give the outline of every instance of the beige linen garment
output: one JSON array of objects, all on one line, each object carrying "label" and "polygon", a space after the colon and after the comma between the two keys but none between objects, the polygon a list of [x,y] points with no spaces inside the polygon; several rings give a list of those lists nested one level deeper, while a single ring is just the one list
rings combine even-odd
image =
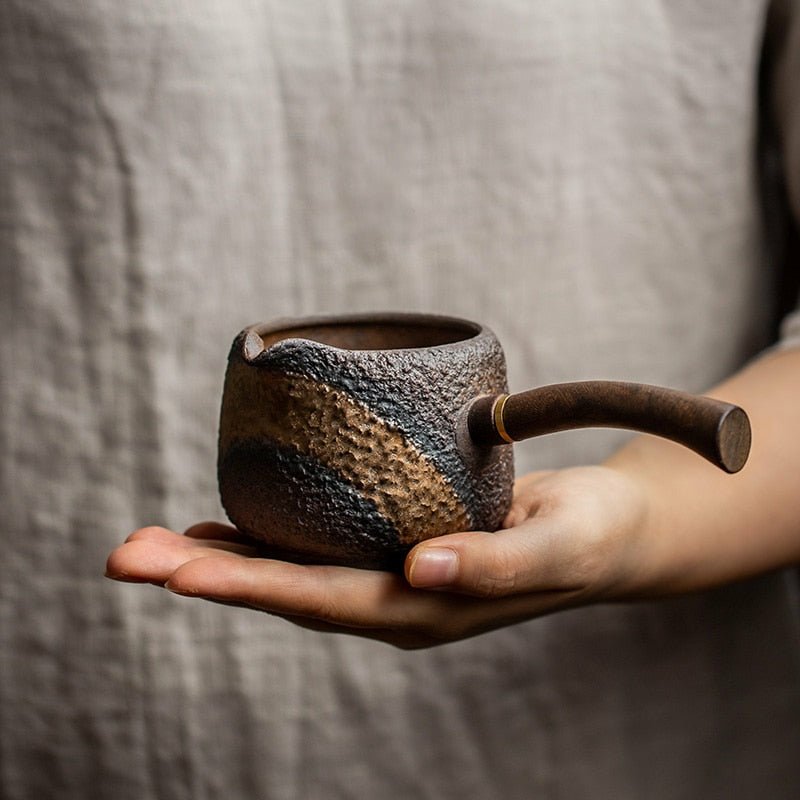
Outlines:
[{"label": "beige linen garment", "polygon": [[[265,615],[178,598],[156,588],[115,584],[101,578],[106,555],[131,529],[150,522],[181,528],[201,518],[222,518],[215,485],[215,436],[227,347],[240,327],[260,319],[325,311],[391,309],[436,311],[479,319],[494,328],[506,346],[512,387],[592,377],[634,379],[701,391],[771,343],[779,304],[778,259],[762,225],[756,165],[757,80],[768,2],[671,0],[296,2],[292,0],[0,0],[0,442],[3,546],[0,617],[0,795],[4,798],[233,799],[428,798],[800,798],[800,636],[795,572],[776,574],[710,593],[661,603],[594,607],[548,617],[430,651],[406,653],[366,640],[310,633]],[[780,6],[765,84],[795,208],[800,208],[799,37],[796,2]],[[599,460],[626,436],[617,431],[557,435],[517,446],[518,471]],[[786,337],[800,338],[797,321],[786,322]]]}]

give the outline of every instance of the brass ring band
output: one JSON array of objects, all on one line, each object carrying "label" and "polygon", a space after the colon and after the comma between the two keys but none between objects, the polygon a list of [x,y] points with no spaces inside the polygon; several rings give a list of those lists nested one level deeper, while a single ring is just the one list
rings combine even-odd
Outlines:
[{"label": "brass ring band", "polygon": [[495,429],[498,435],[507,443],[513,443],[514,441],[509,435],[505,427],[503,416],[504,408],[509,395],[503,394],[496,399],[493,408],[493,420]]}]

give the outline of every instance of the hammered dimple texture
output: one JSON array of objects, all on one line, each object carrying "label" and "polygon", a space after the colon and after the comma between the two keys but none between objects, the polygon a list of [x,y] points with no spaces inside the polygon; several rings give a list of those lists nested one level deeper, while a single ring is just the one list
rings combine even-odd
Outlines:
[{"label": "hammered dimple texture", "polygon": [[226,410],[220,432],[220,450],[226,454],[239,443],[252,447],[255,442],[267,443],[308,456],[339,476],[373,504],[395,528],[400,542],[408,544],[457,529],[469,528],[470,520],[466,509],[444,476],[426,456],[396,428],[388,424],[341,390],[300,375],[278,373],[233,362],[227,379],[236,387],[236,396],[249,398],[250,402],[235,411]]}]

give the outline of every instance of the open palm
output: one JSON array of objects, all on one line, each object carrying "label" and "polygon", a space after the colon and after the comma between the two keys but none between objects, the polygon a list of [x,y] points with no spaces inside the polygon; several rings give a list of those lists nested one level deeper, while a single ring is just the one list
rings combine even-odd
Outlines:
[{"label": "open palm", "polygon": [[632,479],[609,467],[585,467],[547,473],[534,473],[517,481],[513,504],[501,531],[457,533],[422,542],[407,555],[404,575],[334,566],[302,565],[270,558],[264,549],[229,526],[213,522],[199,523],[181,534],[154,526],[135,531],[108,559],[107,575],[116,580],[155,583],[179,594],[262,610],[316,630],[346,632],[385,641],[404,648],[423,647],[463,638],[584,602],[636,595],[641,579],[643,540],[638,534],[648,510],[642,490]]}]

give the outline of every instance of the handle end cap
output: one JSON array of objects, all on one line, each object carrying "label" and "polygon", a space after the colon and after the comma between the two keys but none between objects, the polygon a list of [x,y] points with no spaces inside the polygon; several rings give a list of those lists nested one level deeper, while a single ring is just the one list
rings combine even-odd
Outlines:
[{"label": "handle end cap", "polygon": [[748,416],[744,410],[737,406],[732,406],[730,410],[721,418],[717,431],[717,445],[720,456],[720,464],[727,473],[736,473],[744,467],[749,455],[751,444],[751,428]]}]

